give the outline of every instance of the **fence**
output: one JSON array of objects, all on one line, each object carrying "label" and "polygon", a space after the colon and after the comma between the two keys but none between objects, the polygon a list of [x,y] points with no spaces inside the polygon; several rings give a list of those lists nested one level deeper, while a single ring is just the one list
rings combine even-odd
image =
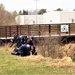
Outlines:
[{"label": "fence", "polygon": [[[11,25],[11,26],[0,26],[0,38],[3,38],[3,37],[12,37],[13,36],[13,32],[15,32],[17,35],[27,35],[27,36],[44,36],[45,37],[45,36],[72,36],[75,35],[75,23],[61,23],[61,24],[37,24],[37,25]],[[63,28],[61,29],[61,28]],[[64,29],[62,30],[62,29]]]},{"label": "fence", "polygon": [[[67,38],[73,36],[75,36],[75,23],[61,23],[59,24],[44,24],[30,25],[19,25],[5,26],[0,26],[0,38],[6,38],[7,39],[9,37],[13,37],[13,32],[14,32],[18,35],[24,35],[31,36],[40,37],[40,40],[39,38],[38,42],[40,46],[37,48],[41,48],[38,50],[40,50],[42,55],[45,56],[50,56],[54,58],[57,57],[61,57],[62,56],[60,50],[59,51],[59,46],[60,46],[58,42],[61,38],[63,35],[65,37],[66,35]],[[64,38],[63,40],[65,40]],[[59,37],[56,37],[57,36]]]}]

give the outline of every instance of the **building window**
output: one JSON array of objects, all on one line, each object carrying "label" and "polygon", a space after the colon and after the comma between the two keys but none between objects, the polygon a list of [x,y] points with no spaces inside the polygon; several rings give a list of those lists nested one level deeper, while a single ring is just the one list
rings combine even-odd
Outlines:
[{"label": "building window", "polygon": [[72,19],[72,23],[74,23],[74,19]]},{"label": "building window", "polygon": [[52,22],[52,20],[49,21]]},{"label": "building window", "polygon": [[35,21],[33,21],[33,24],[35,24]]}]

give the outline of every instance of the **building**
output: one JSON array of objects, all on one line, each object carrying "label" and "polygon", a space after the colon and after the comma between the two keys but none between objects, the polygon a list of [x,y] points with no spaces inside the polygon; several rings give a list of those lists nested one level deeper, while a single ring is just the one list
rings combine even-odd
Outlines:
[{"label": "building", "polygon": [[45,24],[58,23],[75,23],[75,11],[70,12],[66,11],[53,11],[51,12],[45,13],[42,15],[20,15],[15,18],[17,23],[18,24],[22,25],[27,24]]},{"label": "building", "polygon": [[15,18],[15,19],[17,23],[18,24],[23,25],[27,24],[25,25],[32,24],[37,24],[35,23],[40,24],[44,23],[43,22],[43,15],[20,15]]},{"label": "building", "polygon": [[64,11],[52,11],[54,12],[50,12],[43,14],[43,23],[49,24],[52,23],[75,23],[75,11],[70,12]]}]

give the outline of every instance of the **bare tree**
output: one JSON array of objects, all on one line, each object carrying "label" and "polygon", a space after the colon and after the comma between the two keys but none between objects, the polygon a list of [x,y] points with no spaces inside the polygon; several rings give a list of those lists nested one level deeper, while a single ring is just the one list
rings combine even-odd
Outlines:
[{"label": "bare tree", "polygon": [[4,5],[2,4],[0,4],[0,25],[7,25],[16,24],[15,19],[16,14],[17,16],[17,12],[15,11],[11,13],[11,12],[6,11]]},{"label": "bare tree", "polygon": [[60,44],[59,39],[61,37],[44,37],[40,38],[37,40],[39,44],[39,47],[38,47],[40,51],[40,55],[41,54],[45,57],[57,58],[59,58],[57,57],[62,58],[62,51],[58,48],[60,48]]}]

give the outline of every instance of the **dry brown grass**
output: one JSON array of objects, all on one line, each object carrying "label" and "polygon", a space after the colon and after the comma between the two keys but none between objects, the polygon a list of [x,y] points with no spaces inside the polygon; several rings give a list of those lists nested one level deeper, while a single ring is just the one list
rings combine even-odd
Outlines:
[{"label": "dry brown grass", "polygon": [[63,57],[66,56],[71,56],[74,62],[75,60],[75,43],[71,43],[67,44],[63,46],[60,47],[60,50],[62,50],[63,56]]},{"label": "dry brown grass", "polygon": [[24,60],[28,60],[36,62],[40,62],[45,61],[45,57],[44,57],[41,55],[35,55],[37,56],[33,55],[29,55],[31,56],[24,57],[23,61]]},{"label": "dry brown grass", "polygon": [[13,51],[16,45],[17,44],[13,44],[13,45],[10,43],[6,43],[5,46],[5,50],[9,52]]},{"label": "dry brown grass", "polygon": [[56,67],[58,68],[63,67],[73,67],[71,68],[75,67],[75,63],[73,62],[67,62],[67,57],[65,57],[61,59],[56,58],[58,59],[51,59],[48,61],[47,59],[46,64],[47,66]]},{"label": "dry brown grass", "polygon": [[45,63],[45,65],[52,67],[58,67],[56,68],[65,67],[73,67],[71,68],[75,67],[75,63],[73,62],[67,62],[67,57],[61,58],[63,59],[57,58],[58,59],[53,59],[49,57],[44,57],[41,55],[36,55],[38,56],[29,55],[31,56],[24,57],[23,60],[28,60],[29,62],[29,60],[34,62],[43,63],[41,62]]},{"label": "dry brown grass", "polygon": [[73,52],[75,49],[75,43],[70,43],[68,44],[67,44],[61,47],[61,49],[66,50],[69,57],[70,56],[71,56]]},{"label": "dry brown grass", "polygon": [[[60,58],[53,59],[49,57],[43,57],[42,54],[41,56],[39,52],[39,54],[35,56],[36,55],[31,55],[23,58],[23,60],[30,60],[36,62],[42,62],[46,63],[47,66],[56,67],[75,67],[75,63],[73,62],[67,62],[67,56],[68,55],[69,57],[71,55],[72,57],[72,54],[75,48],[75,44],[73,43],[69,43],[71,44],[67,44],[63,46],[61,46],[61,48],[62,52],[64,56],[61,60]],[[7,43],[9,44],[5,44],[5,50],[10,53],[15,47],[15,44],[11,46],[11,43]],[[65,49],[66,50],[67,50],[67,55],[66,54],[63,53]],[[21,57],[20,56],[20,58],[21,58]]]}]

